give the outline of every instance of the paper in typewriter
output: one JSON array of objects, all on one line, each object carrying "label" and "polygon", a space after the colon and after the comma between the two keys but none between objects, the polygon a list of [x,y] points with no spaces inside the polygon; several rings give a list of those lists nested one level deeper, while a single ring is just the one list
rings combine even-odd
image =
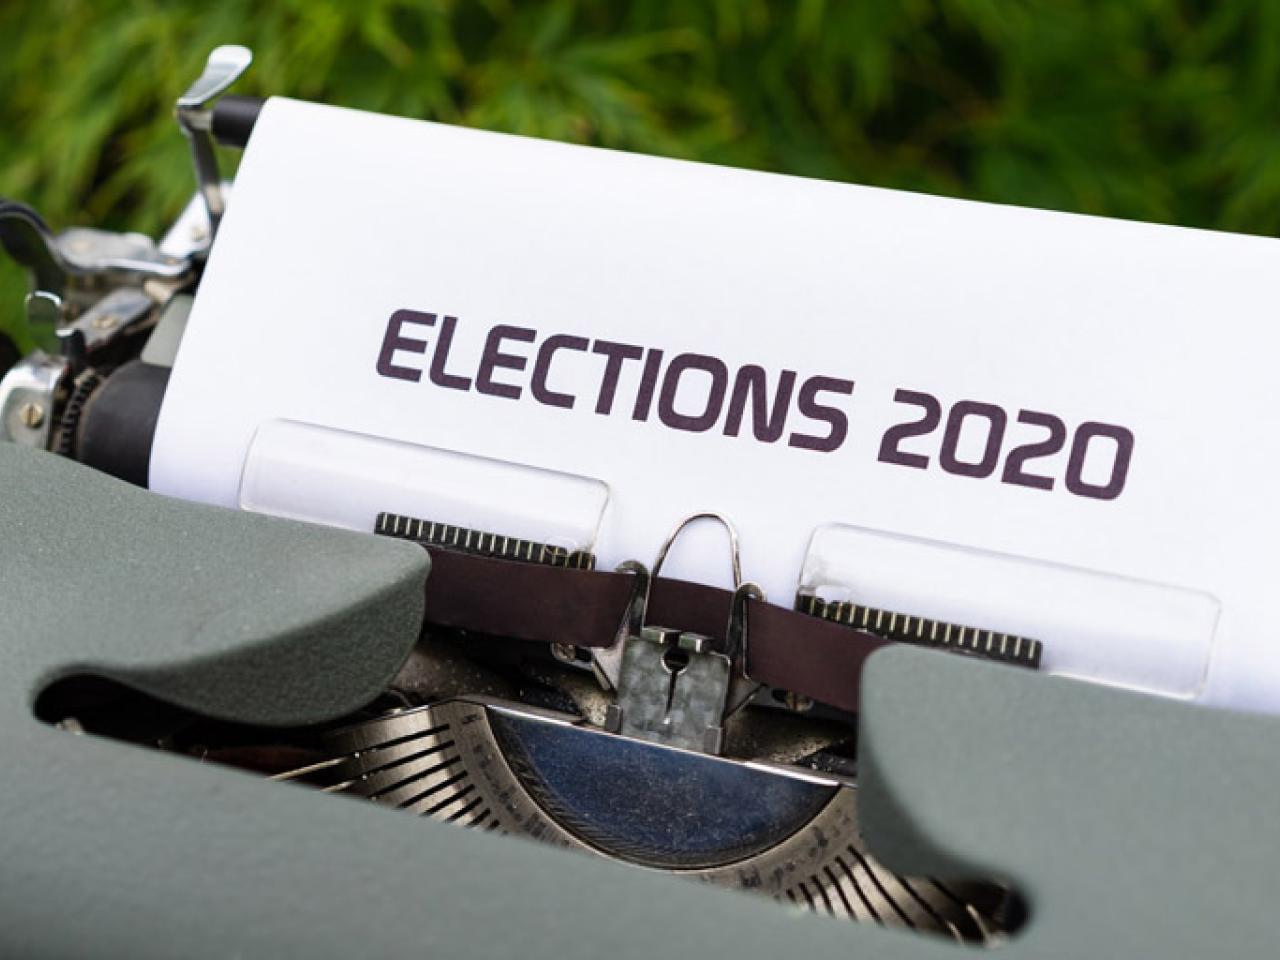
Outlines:
[{"label": "paper in typewriter", "polygon": [[[1280,244],[1267,240],[973,203],[658,159],[275,100],[267,104],[250,143],[169,384],[150,465],[156,491],[232,507],[273,499],[275,511],[370,529],[379,506],[426,489],[417,516],[520,536],[560,515],[607,568],[629,557],[649,563],[669,531],[690,513],[716,509],[738,525],[743,569],[777,603],[792,605],[798,587],[878,607],[1037,636],[1050,671],[1250,709],[1280,710],[1280,641],[1274,607],[1280,463],[1276,315]],[[678,543],[664,573],[723,584],[729,562],[715,530]]]}]

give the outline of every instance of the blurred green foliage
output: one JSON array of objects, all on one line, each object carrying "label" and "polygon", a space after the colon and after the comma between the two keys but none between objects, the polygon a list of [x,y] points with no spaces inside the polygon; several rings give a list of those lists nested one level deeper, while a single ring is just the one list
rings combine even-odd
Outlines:
[{"label": "blurred green foliage", "polygon": [[[901,0],[897,3],[850,0],[527,0],[281,0],[268,4],[244,0],[2,0],[0,12],[0,193],[36,204],[56,227],[76,222],[156,232],[180,207],[193,188],[185,144],[172,121],[172,100],[199,71],[208,50],[219,43],[243,42],[256,50],[257,62],[239,92],[276,93],[379,111],[664,155],[1025,205],[1268,234],[1280,233],[1280,2],[1215,0]],[[11,318],[20,283],[12,269],[0,275],[0,320]]]}]

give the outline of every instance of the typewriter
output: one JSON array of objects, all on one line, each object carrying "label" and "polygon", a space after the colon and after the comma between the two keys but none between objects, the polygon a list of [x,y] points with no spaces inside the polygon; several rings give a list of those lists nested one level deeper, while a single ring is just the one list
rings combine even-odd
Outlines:
[{"label": "typewriter", "polygon": [[[652,955],[961,957],[978,947],[1011,956],[1267,956],[1274,952],[1280,680],[1269,600],[1272,440],[1266,292],[1279,258],[1274,242],[983,207],[555,145],[227,92],[252,60],[244,47],[220,47],[176,105],[177,130],[189,140],[198,190],[163,238],[50,226],[19,200],[0,201],[0,244],[29,274],[25,311],[48,348],[6,358],[0,393],[7,722],[0,738],[10,772],[0,792],[4,949],[26,956],[410,955],[581,957]],[[922,324],[888,304],[850,336],[833,283],[876,292],[881,282],[950,315]],[[989,375],[993,397],[927,388],[931,376],[955,369]],[[1063,376],[1017,368],[1016,338],[1041,338]],[[952,224],[971,244],[952,275],[939,233]],[[984,297],[1012,302],[1011,320],[973,318]],[[225,150],[246,151],[234,183],[219,174]],[[1213,290],[1220,314],[1191,317]],[[876,236],[840,244],[878,217]],[[1114,316],[1144,310],[1131,333]]]}]

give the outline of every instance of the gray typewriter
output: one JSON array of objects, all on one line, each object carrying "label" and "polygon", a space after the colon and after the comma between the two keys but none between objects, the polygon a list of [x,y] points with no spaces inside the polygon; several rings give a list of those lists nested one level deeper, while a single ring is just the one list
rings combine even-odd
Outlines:
[{"label": "gray typewriter", "polygon": [[[19,200],[0,200],[0,244],[29,274],[24,309],[47,349],[6,355],[0,389],[0,554],[4,559],[4,785],[0,790],[0,942],[8,955],[629,957],[646,955],[955,957],[1266,956],[1274,953],[1280,729],[1268,700],[1274,658],[1252,608],[1177,561],[1200,550],[1195,503],[1181,517],[1158,505],[1169,538],[1134,536],[1125,513],[1164,469],[1162,436],[1116,388],[1113,413],[1059,397],[1056,413],[903,386],[847,488],[827,466],[856,451],[874,368],[818,320],[804,352],[705,315],[708,301],[773,295],[756,267],[703,285],[731,244],[809,263],[847,189],[527,141],[227,93],[252,60],[244,47],[220,47],[176,105],[176,132],[189,140],[198,189],[163,238],[52,226]],[[1277,259],[1259,240],[1204,285]],[[1103,366],[1073,375],[1082,396],[1105,396],[1118,380]],[[636,326],[631,295],[667,304],[674,318]],[[1202,254],[1156,238],[1153,271]],[[1245,491],[1241,538],[1274,511]],[[645,192],[652,181],[691,214],[678,223]],[[219,174],[224,152],[246,151],[234,182]],[[619,267],[615,252],[669,238]],[[617,319],[600,315],[608,289],[621,289]],[[1016,429],[1045,431],[1018,447]]]}]

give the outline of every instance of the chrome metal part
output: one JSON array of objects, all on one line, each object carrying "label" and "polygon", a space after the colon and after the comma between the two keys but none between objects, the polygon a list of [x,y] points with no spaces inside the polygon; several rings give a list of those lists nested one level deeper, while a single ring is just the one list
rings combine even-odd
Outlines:
[{"label": "chrome metal part", "polygon": [[728,534],[730,550],[732,580],[735,588],[743,583],[741,567],[739,540],[736,529],[727,517],[717,512],[705,511],[690,515],[681,521],[661,545],[653,566],[652,574],[656,579],[672,546],[681,533],[691,524],[700,520],[712,520],[721,524]]},{"label": "chrome metal part", "polygon": [[989,884],[902,877],[887,870],[866,852],[859,833],[856,788],[841,777],[778,765],[732,761],[615,736],[575,723],[574,718],[503,704],[461,699],[398,712],[330,734],[331,759],[278,777],[478,829],[511,834],[677,876],[747,891],[838,918],[921,930],[971,943],[988,941],[1000,927],[998,917],[1007,900],[1004,890]]},{"label": "chrome metal part", "polygon": [[[764,593],[757,584],[742,581],[739,542],[736,530],[726,516],[711,511],[691,515],[680,522],[661,545],[651,572],[632,560],[617,568],[637,576],[631,602],[614,644],[591,651],[597,675],[605,685],[620,692],[616,713],[639,708],[646,717],[654,706],[642,707],[637,697],[650,695],[660,686],[665,691],[663,723],[652,729],[650,719],[630,731],[641,737],[641,730],[681,730],[679,746],[718,752],[705,744],[723,742],[711,730],[720,730],[724,718],[738,712],[762,687],[746,674],[748,600],[765,601]],[[699,520],[714,520],[727,530],[734,590],[726,627],[724,649],[714,654],[728,664],[726,696],[720,701],[718,687],[707,691],[707,696],[694,696],[688,686],[698,677],[719,677],[720,670],[699,662],[693,672],[683,677],[662,660],[663,670],[654,672],[652,652],[639,647],[631,654],[632,641],[641,640],[652,583],[658,575],[674,542],[689,525]],[[704,728],[709,732],[695,736],[668,709],[709,702],[708,697],[721,703],[719,721]],[[628,661],[639,674],[624,680]],[[698,656],[712,656],[710,641],[706,641],[707,650]],[[629,724],[619,716],[612,716],[615,724]],[[623,687],[628,688],[627,703],[623,703]],[[670,631],[673,643],[677,631]]]},{"label": "chrome metal part", "polygon": [[211,113],[205,108],[219,96],[228,90],[250,66],[253,56],[247,47],[226,44],[215,49],[209,55],[203,73],[176,102],[177,121],[190,144],[200,193],[204,201],[211,238],[215,234],[226,207],[213,139],[210,131]]},{"label": "chrome metal part", "polygon": [[[202,194],[197,190],[192,196],[181,213],[159,241],[158,248],[163,255],[181,259],[197,258],[207,251],[211,242],[211,232],[207,211]],[[220,189],[225,204],[232,189],[232,182],[223,180]]]},{"label": "chrome metal part", "polygon": [[24,301],[24,311],[28,325],[33,331],[46,330],[56,330],[61,321],[63,313],[63,305],[61,297],[49,291],[37,289],[29,292]]},{"label": "chrome metal part", "polygon": [[190,258],[162,253],[150,238],[136,233],[123,234],[83,227],[70,228],[55,236],[31,208],[8,202],[0,204],[0,225],[5,248],[31,273],[34,283],[33,294],[57,305],[59,319],[65,314],[64,305],[74,293],[94,295],[105,286],[123,282],[139,283],[152,279],[176,281],[188,277],[191,271]]},{"label": "chrome metal part", "polygon": [[68,371],[67,361],[60,357],[52,357],[38,350],[12,367],[0,381],[0,439],[31,447],[48,448],[53,424],[53,413],[58,389]]},{"label": "chrome metal part", "polygon": [[626,641],[616,702],[609,707],[606,717],[606,729],[645,741],[714,754],[720,753],[724,743],[724,722],[732,669],[730,657],[711,650],[709,637],[660,627],[647,626]]},{"label": "chrome metal part", "polygon": [[763,603],[766,599],[763,590],[754,582],[743,582],[736,585],[726,631],[725,650],[731,661],[733,669],[726,713],[732,715],[742,708],[762,688],[762,684],[751,679],[747,671],[748,637],[748,601],[752,600]]},{"label": "chrome metal part", "polygon": [[62,232],[56,239],[56,247],[67,272],[70,276],[142,280],[151,278],[175,279],[185,276],[192,267],[188,260],[162,254],[151,238],[139,233],[118,233],[83,227],[73,227]]},{"label": "chrome metal part", "polygon": [[13,221],[20,222],[26,232],[23,264],[36,273],[37,287],[61,296],[68,278],[92,274],[109,274],[171,278],[182,276],[190,267],[184,258],[167,255],[158,250],[151,238],[139,233],[118,233],[84,227],[70,228],[55,236],[38,218],[15,216]]},{"label": "chrome metal part", "polygon": [[606,689],[617,690],[627,637],[638,636],[643,626],[651,575],[645,566],[635,561],[625,561],[617,567],[617,571],[631,574],[634,578],[630,600],[613,642],[609,647],[592,648],[591,652],[593,667],[597,678]]},{"label": "chrome metal part", "polygon": [[83,335],[85,351],[92,352],[110,343],[123,333],[149,318],[155,305],[151,298],[142,290],[136,287],[120,287],[108,293],[72,322],[58,331],[59,338],[73,336],[76,331]]}]

